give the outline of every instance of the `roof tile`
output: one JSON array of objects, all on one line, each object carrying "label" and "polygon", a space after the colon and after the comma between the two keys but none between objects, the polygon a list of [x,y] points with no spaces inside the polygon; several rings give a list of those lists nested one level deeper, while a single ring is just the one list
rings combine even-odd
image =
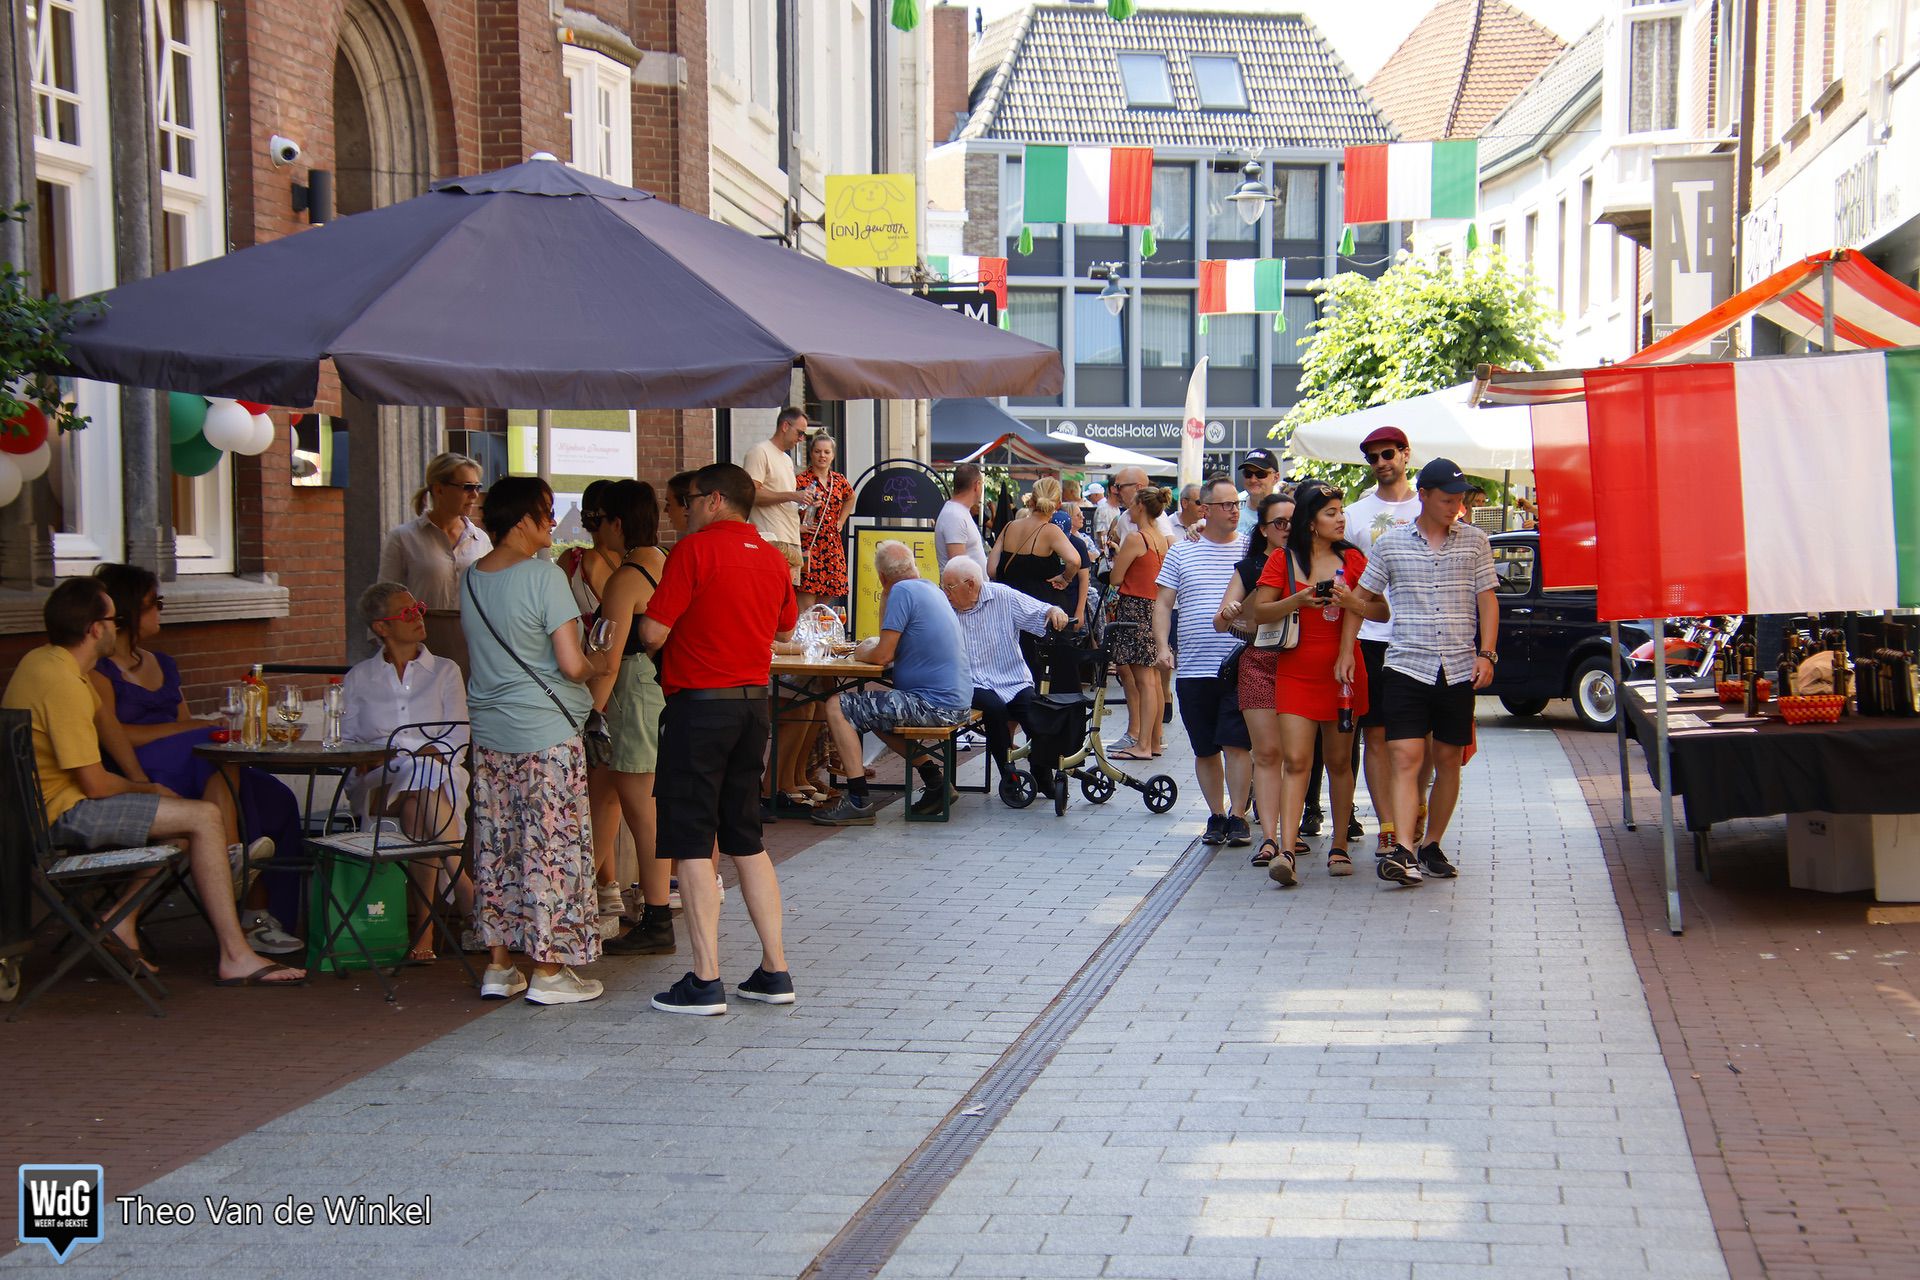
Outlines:
[{"label": "roof tile", "polygon": [[1565,48],[1564,43],[1549,30],[1501,0],[1439,0],[1368,83],[1366,89],[1403,139],[1413,141],[1474,137]]}]

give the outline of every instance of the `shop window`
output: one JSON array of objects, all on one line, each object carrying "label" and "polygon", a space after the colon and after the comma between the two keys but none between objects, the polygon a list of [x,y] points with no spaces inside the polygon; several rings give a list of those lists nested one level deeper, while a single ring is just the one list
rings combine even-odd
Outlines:
[{"label": "shop window", "polygon": [[[1061,293],[1052,289],[1010,289],[1008,297],[1008,329],[1015,334],[1057,349],[1061,349]],[[1010,397],[1010,403],[1028,405],[1057,405],[1062,402],[1059,394],[1050,396]]]},{"label": "shop window", "polygon": [[1096,291],[1077,291],[1074,296],[1074,326],[1073,359],[1075,378],[1074,404],[1081,407],[1126,405],[1127,401],[1127,317],[1131,307],[1123,308],[1119,315],[1110,314]]},{"label": "shop window", "polygon": [[1155,290],[1140,294],[1140,327],[1142,403],[1146,405],[1179,405],[1184,403],[1187,385],[1194,363],[1195,294],[1191,292]]}]

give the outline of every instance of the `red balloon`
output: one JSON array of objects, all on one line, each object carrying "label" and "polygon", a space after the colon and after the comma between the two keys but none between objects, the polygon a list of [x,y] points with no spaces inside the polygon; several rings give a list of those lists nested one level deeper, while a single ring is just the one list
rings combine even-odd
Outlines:
[{"label": "red balloon", "polygon": [[252,401],[239,400],[238,403],[245,408],[250,416],[270,412],[271,406]]},{"label": "red balloon", "polygon": [[[47,420],[42,410],[36,405],[29,404],[25,412],[19,417],[9,420],[0,431],[0,452],[18,455],[31,453],[47,440],[49,429]],[[24,435],[19,431],[24,427]]]}]

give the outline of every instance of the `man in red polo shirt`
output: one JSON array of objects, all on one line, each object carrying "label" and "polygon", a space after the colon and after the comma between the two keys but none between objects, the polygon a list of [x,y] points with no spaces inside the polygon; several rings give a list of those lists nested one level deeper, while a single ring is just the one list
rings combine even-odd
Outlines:
[{"label": "man in red polo shirt", "polygon": [[658,857],[675,860],[695,967],[668,990],[652,997],[653,1008],[672,1013],[715,1015],[728,1011],[718,957],[719,893],[711,867],[715,848],[733,858],[743,895],[763,950],[761,965],[738,988],[741,997],[772,1004],[793,1004],[796,996],[783,949],[781,900],[776,873],[762,843],[759,795],[769,729],[767,691],[773,642],[788,637],[798,617],[788,562],[746,519],[754,500],[754,483],[744,469],[720,462],[695,473],[686,506],[689,533],[675,544],[641,624],[642,643],[659,657],[664,703],[655,784]]}]

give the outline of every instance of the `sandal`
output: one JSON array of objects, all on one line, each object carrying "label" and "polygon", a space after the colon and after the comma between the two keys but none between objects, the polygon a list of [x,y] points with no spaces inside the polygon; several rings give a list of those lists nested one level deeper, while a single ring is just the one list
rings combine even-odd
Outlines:
[{"label": "sandal", "polygon": [[156,977],[159,972],[158,966],[153,962],[136,946],[130,946],[115,935],[109,934],[101,939],[101,946],[119,963],[132,974]]},{"label": "sandal", "polygon": [[1283,853],[1274,859],[1268,868],[1269,878],[1282,887],[1294,887],[1298,882],[1298,878],[1294,858],[1291,854]]},{"label": "sandal", "polygon": [[1296,858],[1310,855],[1312,851],[1311,847],[1306,839],[1297,837],[1293,847],[1292,856]]},{"label": "sandal", "polygon": [[1150,761],[1154,758],[1151,753],[1143,754],[1138,753],[1132,748],[1121,751],[1116,751],[1109,753],[1108,759],[1144,762]]},{"label": "sandal", "polygon": [[1345,849],[1339,848],[1331,848],[1327,856],[1327,869],[1330,876],[1341,877],[1353,875],[1353,865]]},{"label": "sandal", "polygon": [[1263,867],[1268,866],[1279,851],[1278,843],[1269,837],[1262,840],[1256,852],[1251,858],[1251,865],[1255,867]]},{"label": "sandal", "polygon": [[430,965],[438,959],[432,945],[424,943],[409,950],[404,961],[409,965],[420,966]]}]

